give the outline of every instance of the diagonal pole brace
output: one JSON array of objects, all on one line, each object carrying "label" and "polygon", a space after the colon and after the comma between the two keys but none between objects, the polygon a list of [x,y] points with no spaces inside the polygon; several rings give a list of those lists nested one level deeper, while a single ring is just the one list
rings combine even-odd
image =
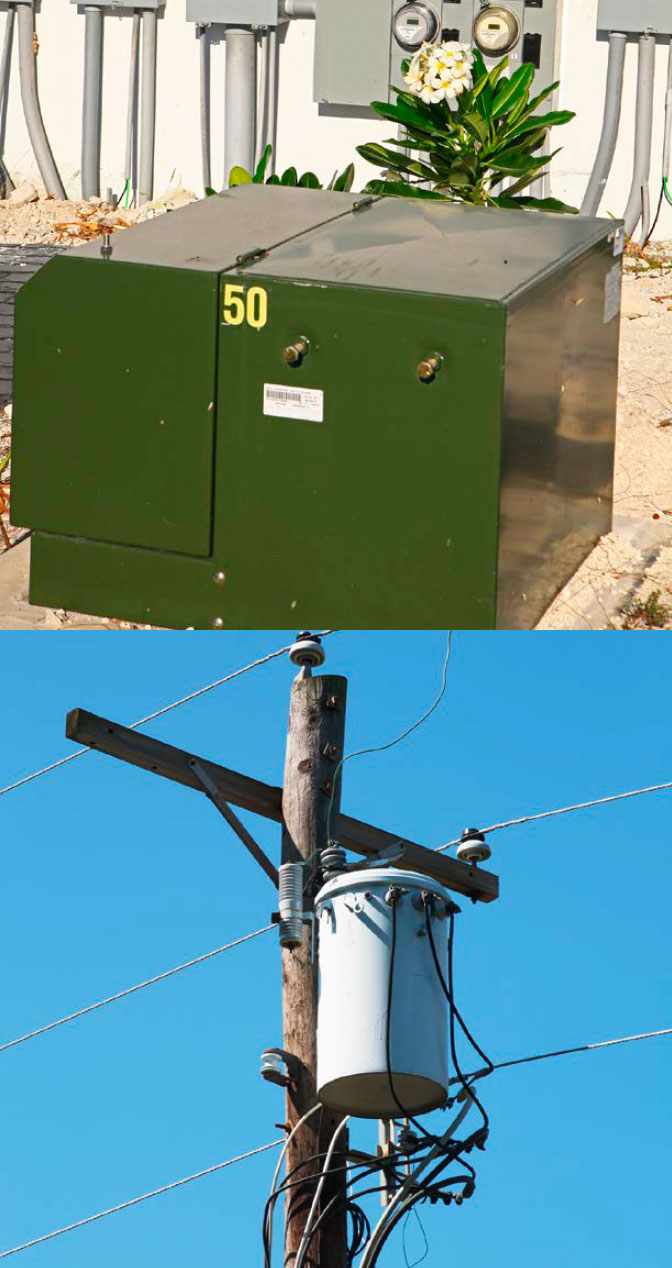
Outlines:
[{"label": "diagonal pole brace", "polygon": [[198,780],[206,794],[255,860],[277,888],[279,884],[279,872],[264,852],[221,794],[216,784],[197,759],[190,759],[189,766]]}]

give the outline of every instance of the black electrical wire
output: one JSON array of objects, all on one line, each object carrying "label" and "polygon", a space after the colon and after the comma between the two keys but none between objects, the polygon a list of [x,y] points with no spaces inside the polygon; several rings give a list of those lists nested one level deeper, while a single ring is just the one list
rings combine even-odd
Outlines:
[{"label": "black electrical wire", "polygon": [[[444,1196],[439,1192],[435,1193],[425,1190],[424,1185],[410,1205],[403,1205],[398,1212],[392,1215],[388,1225],[381,1236],[373,1267],[377,1263],[381,1253],[397,1227],[407,1214],[425,1201],[439,1200]],[[455,1177],[444,1180],[444,1186],[454,1182],[461,1183],[466,1180],[469,1185],[471,1177]]]},{"label": "black electrical wire", "polygon": [[[429,1252],[429,1244],[426,1233],[416,1206],[413,1206],[406,1214],[403,1227],[402,1236],[402,1249],[406,1268],[416,1268],[427,1259]],[[415,1215],[416,1220],[424,1242],[424,1250],[420,1257],[415,1259],[411,1265],[408,1253],[406,1241],[406,1236],[409,1222],[412,1215]]]},{"label": "black electrical wire", "polygon": [[364,1212],[356,1205],[355,1198],[358,1199],[375,1194],[380,1194],[387,1191],[387,1185],[374,1186],[359,1191],[344,1199],[339,1195],[335,1195],[325,1206],[321,1212],[312,1229],[307,1244],[306,1251],[308,1251],[321,1226],[343,1205],[349,1210],[353,1207],[358,1211],[368,1229],[368,1233],[364,1245],[369,1240],[371,1233],[369,1221]]},{"label": "black electrical wire", "polygon": [[[269,1219],[271,1210],[280,1196],[294,1189],[305,1189],[317,1178],[314,1174],[293,1180],[290,1178],[310,1164],[324,1162],[327,1153],[313,1154],[298,1164],[288,1172],[283,1183],[278,1186],[269,1197],[265,1206],[262,1225],[265,1262],[266,1268],[269,1268],[271,1257],[271,1248],[269,1242]],[[353,1183],[359,1183],[368,1176],[382,1170],[388,1163],[388,1159],[377,1159],[371,1157],[353,1163],[349,1162],[344,1166],[330,1169],[330,1176],[351,1172],[361,1172]],[[294,1218],[309,1204],[306,1196],[303,1207],[290,1204],[290,1218]],[[331,1204],[341,1196],[336,1194],[336,1199],[332,1199]],[[296,1196],[300,1200],[302,1196],[300,1191]]]},{"label": "black electrical wire", "polygon": [[394,973],[397,933],[397,908],[394,894],[392,896],[391,904],[392,916],[392,922],[390,956],[390,964],[388,980],[388,992],[386,1026],[386,1053],[387,1075],[391,1095],[402,1117],[407,1118],[414,1126],[421,1136],[429,1140],[435,1141],[436,1137],[432,1136],[410,1113],[403,1105],[396,1093],[393,1080],[391,1061],[391,1031]]},{"label": "black electrical wire", "polygon": [[[482,1103],[462,1071],[457,1052],[455,1028],[455,1024],[458,1014],[454,1001],[454,989],[453,956],[455,915],[451,910],[449,917],[448,953],[448,984],[444,977],[438,956],[431,923],[431,912],[429,905],[425,907],[426,926],[432,955],[437,975],[449,1005],[449,1029],[452,1061],[463,1090],[469,1095],[478,1108],[483,1119],[485,1132],[489,1131],[489,1117]],[[463,1021],[460,1021],[465,1034],[478,1053],[486,1062],[488,1067],[492,1067],[492,1063],[472,1037]]]}]

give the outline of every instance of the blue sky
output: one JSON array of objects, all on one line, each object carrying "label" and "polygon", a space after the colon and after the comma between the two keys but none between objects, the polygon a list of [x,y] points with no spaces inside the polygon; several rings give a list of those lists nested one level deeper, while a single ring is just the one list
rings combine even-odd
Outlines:
[{"label": "blue sky", "polygon": [[[282,1093],[258,1077],[258,1053],[281,1040],[279,954],[273,934],[164,984],[1,1056],[0,1250],[275,1138],[283,1116]],[[268,922],[273,890],[203,796],[90,753],[71,765],[1,799],[1,1042]],[[617,634],[457,633],[445,702],[423,730],[395,751],[354,761],[345,769],[344,808],[431,846],[458,835],[461,829],[672,778],[669,651],[665,639]],[[493,835],[493,868],[501,874],[502,899],[492,906],[462,906],[456,945],[457,988],[463,1012],[493,1060],[670,1025],[670,792]],[[460,1209],[423,1211],[432,1265],[454,1258],[475,1268],[662,1267],[670,1262],[671,1039],[662,1039],[505,1072],[483,1085],[493,1127],[474,1199]],[[65,712],[77,704],[126,723],[292,639],[291,630],[222,635],[167,633],[105,637],[94,634],[0,634],[3,672],[0,786],[70,751],[63,734]],[[275,1160],[269,1154],[17,1257],[26,1268],[112,1268],[160,1263],[162,1267],[261,1264],[260,1219]],[[446,632],[346,632],[328,639],[328,669],[350,677],[348,748],[380,742],[406,726],[430,700],[439,680]],[[151,733],[270,782],[280,783],[292,667],[281,659],[151,724]],[[277,857],[277,827],[250,819],[257,837]],[[398,1238],[381,1263],[392,1268],[405,1264]],[[406,1238],[411,1262],[423,1245],[413,1224]]]}]

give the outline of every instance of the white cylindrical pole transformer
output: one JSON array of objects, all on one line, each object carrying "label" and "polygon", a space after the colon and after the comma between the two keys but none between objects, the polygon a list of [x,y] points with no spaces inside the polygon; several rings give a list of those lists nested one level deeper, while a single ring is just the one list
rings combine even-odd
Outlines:
[{"label": "white cylindrical pole transformer", "polygon": [[[451,901],[441,885],[425,876],[391,867],[342,874],[327,882],[316,899],[316,918],[319,922],[320,991],[318,1021],[318,1097],[325,1105],[356,1117],[385,1119],[400,1116],[403,1110],[415,1115],[446,1104],[449,1081],[447,1003],[436,969],[426,926],[426,913],[429,909],[435,945],[445,980],[447,951],[446,916]],[[393,921],[396,930],[394,959],[392,963]],[[391,1009],[387,1010],[392,975]]]}]

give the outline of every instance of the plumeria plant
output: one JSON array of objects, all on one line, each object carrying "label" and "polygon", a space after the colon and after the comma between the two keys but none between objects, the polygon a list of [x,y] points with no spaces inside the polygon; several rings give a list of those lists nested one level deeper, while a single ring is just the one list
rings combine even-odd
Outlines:
[{"label": "plumeria plant", "polygon": [[573,111],[538,112],[559,85],[555,83],[530,100],[534,67],[527,63],[507,77],[508,58],[504,58],[489,72],[479,51],[457,42],[449,41],[438,44],[425,44],[402,68],[407,91],[396,89],[396,104],[373,102],[373,109],[383,118],[399,125],[399,136],[383,144],[371,143],[357,147],[360,155],[385,171],[384,178],[370,181],[364,192],[445,200],[476,205],[575,213],[576,209],[556,199],[531,197],[524,192],[544,172],[557,150],[551,155],[540,154],[551,128],[568,123],[575,117]]},{"label": "plumeria plant", "polygon": [[[272,154],[272,148],[269,144],[264,150],[257,167],[252,174],[240,166],[233,166],[229,178],[229,187],[233,188],[243,184],[261,184],[318,189],[325,188],[315,173],[307,172],[299,176],[296,167],[287,168],[280,177],[275,174],[268,176],[267,172]],[[355,174],[354,164],[350,164],[342,173],[334,175],[327,188],[339,192],[348,192],[352,187]]]}]

